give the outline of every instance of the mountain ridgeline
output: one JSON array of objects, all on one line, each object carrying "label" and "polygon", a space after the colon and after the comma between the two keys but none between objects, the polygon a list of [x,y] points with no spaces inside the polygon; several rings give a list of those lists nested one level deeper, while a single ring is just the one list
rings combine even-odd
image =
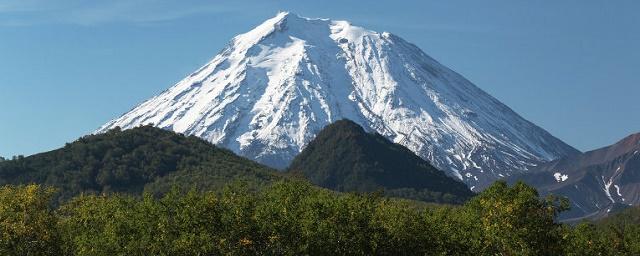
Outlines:
[{"label": "mountain ridgeline", "polygon": [[21,157],[14,160],[0,162],[0,184],[24,184],[35,183],[58,187],[60,199],[66,199],[84,192],[106,193],[113,192],[140,194],[145,188],[153,193],[162,193],[167,191],[173,186],[206,190],[215,190],[234,180],[241,179],[258,184],[264,184],[279,178],[275,170],[236,155],[231,151],[219,148],[196,137],[183,135],[149,126],[144,126],[126,130],[114,129],[102,134],[85,136],[59,149],[27,157]]},{"label": "mountain ridgeline", "polygon": [[289,168],[289,172],[303,176],[316,185],[338,191],[349,191],[370,192],[378,190],[384,190],[385,195],[401,197],[430,202],[453,203],[460,203],[470,198],[473,194],[465,184],[447,176],[444,172],[440,171],[405,147],[391,142],[384,137],[376,133],[368,133],[359,125],[349,120],[344,119],[333,123],[323,129],[292,162]]},{"label": "mountain ridgeline", "polygon": [[553,194],[567,197],[571,204],[571,211],[563,213],[561,217],[566,220],[585,218],[585,217],[595,219],[601,218],[619,209],[640,204],[640,133],[628,136],[612,145],[580,154],[559,159],[538,165],[525,174],[509,177],[509,181],[513,182],[521,180],[528,184],[537,188],[542,195]]}]

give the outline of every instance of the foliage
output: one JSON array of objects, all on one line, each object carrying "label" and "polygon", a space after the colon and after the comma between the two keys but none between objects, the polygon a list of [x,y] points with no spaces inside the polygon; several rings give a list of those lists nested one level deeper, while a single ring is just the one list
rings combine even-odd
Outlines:
[{"label": "foliage", "polygon": [[567,240],[571,243],[567,246],[572,248],[566,255],[640,255],[640,207],[636,206],[627,209],[621,212],[598,221],[594,223],[586,221],[578,224],[575,228],[566,230]]},{"label": "foliage", "polygon": [[604,233],[607,238],[605,242],[616,252],[621,252],[628,255],[640,255],[640,206],[636,206],[624,210],[614,215],[597,222],[597,226],[598,228],[597,233],[602,234]]},{"label": "foliage", "polygon": [[463,219],[462,223],[469,225],[471,230],[480,230],[481,239],[468,241],[472,245],[473,251],[485,255],[494,254],[517,255],[551,255],[562,250],[562,233],[559,225],[553,221],[559,212],[567,209],[568,202],[551,197],[544,200],[538,199],[538,194],[535,189],[522,183],[517,183],[510,188],[503,180],[495,183],[465,205],[463,217],[469,217],[473,219]]},{"label": "foliage", "polygon": [[211,190],[221,188],[229,181],[237,179],[245,179],[259,185],[265,184],[279,178],[273,170],[249,160],[238,156],[229,150],[221,149],[196,137],[189,137],[149,126],[144,126],[127,130],[114,129],[103,134],[85,136],[60,149],[27,157],[18,157],[11,161],[0,162],[0,184],[22,184],[35,183],[51,185],[60,188],[58,196],[61,200],[70,198],[83,192],[105,193],[122,192],[139,195],[146,187],[149,192],[159,194],[166,192],[174,185],[190,188],[194,186],[201,190]]},{"label": "foliage", "polygon": [[558,212],[564,209],[563,203],[555,199],[540,200],[534,189],[523,184],[510,187],[503,183],[496,183],[462,206],[441,206],[418,204],[410,201],[385,198],[378,193],[367,194],[339,193],[315,187],[304,181],[281,180],[261,190],[254,190],[245,182],[233,182],[220,193],[173,189],[159,198],[147,194],[141,198],[127,195],[80,195],[54,209],[51,203],[54,191],[50,188],[36,185],[20,186],[6,186],[0,189],[0,226],[3,235],[0,245],[1,255],[301,255],[638,255],[638,223],[626,220],[637,218],[637,212],[618,216],[601,223],[584,223],[574,227],[559,224],[553,221]]},{"label": "foliage", "polygon": [[566,235],[566,239],[569,243],[565,246],[572,249],[567,250],[567,255],[577,256],[588,255],[614,255],[616,254],[608,240],[609,238],[609,234],[605,235],[605,232],[592,223],[584,222],[577,225],[572,229],[567,228],[565,231]]},{"label": "foliage", "polygon": [[0,255],[59,255],[60,251],[58,246],[60,239],[56,224],[56,217],[51,209],[49,204],[54,193],[54,189],[35,185],[28,185],[26,186],[5,186],[0,189]]}]

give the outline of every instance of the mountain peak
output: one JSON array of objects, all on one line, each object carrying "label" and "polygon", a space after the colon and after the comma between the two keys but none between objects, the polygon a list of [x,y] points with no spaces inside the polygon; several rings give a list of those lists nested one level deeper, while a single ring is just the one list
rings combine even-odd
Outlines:
[{"label": "mountain peak", "polygon": [[461,76],[431,58],[416,46],[388,33],[383,34],[353,25],[346,21],[306,18],[287,12],[281,12],[250,31],[235,37],[228,46],[204,66],[161,94],[143,103],[127,113],[101,127],[98,131],[105,131],[112,127],[120,126],[126,129],[150,123],[162,128],[200,137],[247,157],[276,168],[284,168],[327,124],[345,118],[394,142],[401,144],[453,176],[479,188],[514,172],[523,172],[537,163],[576,153],[574,149],[523,118]]},{"label": "mountain peak", "polygon": [[282,21],[288,20],[288,19],[307,20],[307,21],[312,20],[327,20],[329,19],[316,18],[312,18],[304,17],[295,13],[288,11],[279,11],[274,18],[275,19]]},{"label": "mountain peak", "polygon": [[444,202],[442,195],[447,194],[453,199],[446,203],[460,203],[474,194],[462,183],[444,174],[403,146],[393,143],[378,134],[366,132],[361,126],[347,119],[343,119],[326,126],[292,162],[289,171],[303,175],[314,184],[331,189],[348,192],[352,191],[367,192],[384,189],[388,192],[397,191],[404,191],[405,196],[410,190],[414,195],[421,194],[435,195],[428,198],[411,198],[429,201]]},{"label": "mountain peak", "polygon": [[286,11],[280,11],[276,16],[264,22],[267,23],[273,23],[273,26],[277,28],[282,28],[288,23],[293,23],[304,24],[304,22],[307,22],[313,20],[313,19],[300,16],[300,15]]},{"label": "mountain peak", "polygon": [[[279,12],[276,16],[265,21],[252,30],[244,34],[238,36],[233,40],[244,42],[245,44],[254,45],[258,43],[262,40],[271,36],[275,33],[283,33],[287,37],[292,37],[308,41],[313,41],[331,39],[336,42],[345,43],[351,41],[359,41],[362,37],[367,36],[381,37],[381,34],[353,25],[348,21],[338,20],[332,20],[324,18],[311,18],[305,17],[289,12]],[[387,32],[383,33],[385,37],[391,35]]]},{"label": "mountain peak", "polygon": [[640,131],[639,133],[635,133],[630,135],[626,137],[620,141],[615,144],[622,144],[631,147],[636,146],[636,147],[640,146]]},{"label": "mountain peak", "polygon": [[341,119],[339,120],[334,122],[326,126],[321,132],[332,132],[338,130],[346,131],[350,132],[359,133],[366,133],[366,132],[363,127],[362,127],[356,123],[348,119]]}]

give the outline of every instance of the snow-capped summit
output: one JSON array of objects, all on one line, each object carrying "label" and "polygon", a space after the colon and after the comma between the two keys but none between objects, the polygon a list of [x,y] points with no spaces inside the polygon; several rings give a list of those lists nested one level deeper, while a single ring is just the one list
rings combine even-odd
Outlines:
[{"label": "snow-capped summit", "polygon": [[141,104],[122,116],[102,126],[100,132],[119,126],[126,129],[149,123],[159,127],[190,135],[196,135],[242,155],[274,167],[284,168],[323,127],[334,121],[346,118],[407,147],[439,168],[462,180],[477,190],[499,178],[522,171],[537,163],[576,153],[574,149],[523,118],[461,76],[429,57],[417,47],[390,33],[379,33],[352,25],[348,22],[305,18],[284,11],[248,32],[234,37],[226,48],[204,66],[169,89]]}]

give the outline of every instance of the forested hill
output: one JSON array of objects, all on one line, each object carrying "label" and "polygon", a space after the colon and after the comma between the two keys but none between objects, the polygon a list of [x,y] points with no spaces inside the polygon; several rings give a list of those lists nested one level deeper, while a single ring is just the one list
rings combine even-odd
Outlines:
[{"label": "forested hill", "polygon": [[59,194],[62,199],[84,192],[106,193],[111,192],[141,193],[145,187],[157,193],[168,190],[170,186],[176,185],[195,186],[204,190],[214,190],[231,181],[239,178],[258,183],[269,182],[279,177],[272,169],[236,155],[231,151],[219,148],[196,137],[189,137],[149,126],[143,126],[123,131],[117,128],[102,134],[85,136],[72,143],[67,143],[63,148],[27,157],[22,157],[0,162],[0,184],[19,184],[34,183],[50,185],[60,189]]},{"label": "forested hill", "polygon": [[302,175],[317,185],[334,190],[368,192],[383,189],[387,196],[400,197],[430,202],[451,203],[461,203],[474,195],[465,184],[450,177],[413,153],[405,147],[391,142],[379,134],[367,132],[357,124],[349,120],[344,119],[336,122],[324,128],[293,161],[288,170],[293,173]]}]

